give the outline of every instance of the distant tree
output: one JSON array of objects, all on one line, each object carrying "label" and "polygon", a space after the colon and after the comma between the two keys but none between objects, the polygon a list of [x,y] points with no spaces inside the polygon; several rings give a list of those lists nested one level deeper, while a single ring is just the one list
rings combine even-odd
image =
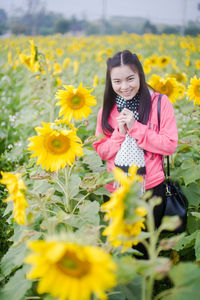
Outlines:
[{"label": "distant tree", "polygon": [[6,12],[2,9],[0,9],[0,35],[4,34],[6,32],[7,28],[7,16]]},{"label": "distant tree", "polygon": [[22,24],[12,24],[11,26],[11,30],[12,34],[19,35],[28,33],[27,32],[26,30],[28,29]]},{"label": "distant tree", "polygon": [[184,33],[185,35],[198,36],[196,35],[200,34],[200,28],[192,24],[193,25],[189,25],[186,29],[185,27]]},{"label": "distant tree", "polygon": [[6,10],[0,9],[0,25],[5,25],[7,21],[7,15],[5,11]]},{"label": "distant tree", "polygon": [[69,30],[75,33],[79,31],[85,31],[87,27],[87,21],[85,20],[79,20],[74,16],[73,15],[71,19],[69,19]]},{"label": "distant tree", "polygon": [[61,33],[63,34],[67,32],[68,30],[69,32],[70,25],[69,21],[63,18],[61,19],[59,19],[55,22],[54,27],[54,32],[57,33]]},{"label": "distant tree", "polygon": [[161,33],[170,34],[179,34],[180,31],[177,27],[173,26],[166,26],[162,31]]},{"label": "distant tree", "polygon": [[148,33],[157,34],[158,32],[156,26],[154,25],[148,20],[149,21],[146,21],[143,28],[144,32],[144,33]]},{"label": "distant tree", "polygon": [[86,35],[99,35],[101,31],[101,28],[99,24],[97,24],[90,22],[92,23],[89,23],[86,29]]}]

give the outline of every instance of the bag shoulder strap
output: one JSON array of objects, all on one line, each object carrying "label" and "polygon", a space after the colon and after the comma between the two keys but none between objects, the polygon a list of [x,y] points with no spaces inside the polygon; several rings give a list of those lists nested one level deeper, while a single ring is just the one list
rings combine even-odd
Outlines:
[{"label": "bag shoulder strap", "polygon": [[[160,131],[160,127],[161,113],[161,104],[162,94],[160,94],[158,99],[157,110],[158,126],[158,131]],[[170,168],[169,161],[169,157],[167,154],[167,177],[170,177]],[[164,169],[164,165],[163,166],[163,171]],[[162,163],[164,164],[164,162]]]}]

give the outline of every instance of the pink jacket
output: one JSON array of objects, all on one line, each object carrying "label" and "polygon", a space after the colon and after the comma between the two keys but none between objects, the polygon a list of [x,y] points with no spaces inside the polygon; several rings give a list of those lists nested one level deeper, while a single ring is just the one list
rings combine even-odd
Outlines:
[{"label": "pink jacket", "polygon": [[[131,129],[128,131],[129,135],[136,139],[139,147],[146,150],[145,159],[146,168],[145,189],[149,189],[154,187],[161,183],[165,178],[162,166],[161,155],[169,155],[173,153],[177,146],[178,137],[177,132],[176,121],[173,107],[166,95],[163,95],[161,101],[161,111],[160,130],[158,133],[157,105],[159,94],[155,92],[151,94],[152,103],[152,107],[147,125],[145,125],[137,121],[135,121]],[[110,124],[115,130],[108,136],[104,135],[103,138],[93,143],[93,147],[101,158],[103,160],[107,161],[107,170],[111,172],[114,167],[114,163],[115,157],[120,148],[122,143],[125,139],[125,135],[119,133],[116,117],[120,115],[117,109],[117,105],[115,104],[111,112],[108,120]],[[101,125],[102,107],[98,114],[96,132],[96,136],[103,133],[102,130]],[[112,193],[115,189],[113,183],[106,184],[107,189]]]}]

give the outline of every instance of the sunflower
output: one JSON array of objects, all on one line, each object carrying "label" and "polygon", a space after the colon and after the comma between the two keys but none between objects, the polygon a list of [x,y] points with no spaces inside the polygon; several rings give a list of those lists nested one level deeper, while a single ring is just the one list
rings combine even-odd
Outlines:
[{"label": "sunflower", "polygon": [[63,115],[63,118],[69,120],[70,122],[72,118],[75,118],[75,120],[82,120],[82,118],[87,118],[92,111],[89,106],[92,106],[96,105],[96,101],[95,97],[91,95],[92,90],[86,90],[88,89],[82,87],[82,82],[77,89],[72,86],[73,85],[67,85],[69,86],[63,85],[63,87],[67,90],[58,90],[56,94],[56,98],[61,100],[55,104],[61,106],[61,108],[59,114],[59,116]]},{"label": "sunflower", "polygon": [[196,60],[195,67],[196,69],[200,69],[200,59],[198,60]]},{"label": "sunflower", "polygon": [[80,61],[76,60],[73,62],[74,74],[75,76],[78,72],[79,68],[79,62]]},{"label": "sunflower", "polygon": [[29,40],[31,53],[30,56],[31,65],[34,66],[35,62],[38,61],[38,51],[36,45],[35,45],[33,40]]},{"label": "sunflower", "polygon": [[33,40],[30,40],[30,49],[31,53],[30,56],[24,54],[20,54],[20,58],[22,62],[23,63],[27,66],[29,70],[30,70],[34,73],[40,71],[40,64],[38,60],[38,52],[37,48],[34,43]]},{"label": "sunflower", "polygon": [[144,61],[143,67],[144,71],[145,74],[149,74],[151,71],[150,61],[147,57]]},{"label": "sunflower", "polygon": [[64,61],[63,62],[62,67],[64,68],[68,68],[69,65],[71,61],[71,59],[67,57],[67,59],[66,57]]},{"label": "sunflower", "polygon": [[115,272],[117,268],[114,262],[112,261],[111,256],[98,247],[90,246],[84,246],[69,242],[57,241],[49,241],[40,240],[29,242],[28,246],[33,251],[25,260],[26,263],[34,265],[28,276],[27,274],[28,279],[34,279],[39,278],[38,290],[38,294],[49,293],[54,297],[57,297],[62,300],[90,300],[93,293],[98,299],[106,299],[105,291],[116,286],[116,281]]},{"label": "sunflower", "polygon": [[7,202],[9,201],[13,201],[13,211],[14,219],[17,223],[21,225],[25,224],[25,217],[26,219],[25,210],[27,206],[28,208],[28,204],[25,198],[24,193],[24,192],[26,188],[22,179],[21,178],[21,174],[17,173],[16,174],[8,173],[1,172],[2,178],[0,181],[0,183],[5,184],[7,188],[10,195],[5,201]]},{"label": "sunflower", "polygon": [[160,56],[158,59],[158,65],[163,68],[163,67],[167,66],[170,62],[171,58],[168,56]]},{"label": "sunflower", "polygon": [[194,105],[200,105],[200,78],[197,78],[196,75],[192,78],[191,77],[189,88],[188,86],[187,96],[189,97],[189,101],[193,100],[194,101]]},{"label": "sunflower", "polygon": [[137,169],[134,165],[129,171],[130,176],[126,176],[124,172],[116,167],[114,170],[115,178],[117,182],[121,184],[119,188],[112,194],[110,200],[101,206],[102,210],[106,213],[105,216],[105,221],[110,221],[109,225],[106,228],[103,232],[103,235],[107,236],[109,241],[114,247],[123,246],[122,251],[126,250],[127,248],[137,244],[138,243],[137,238],[143,229],[145,229],[144,221],[144,217],[146,214],[146,209],[141,206],[137,206],[137,199],[134,199],[134,196],[138,197],[137,182],[142,180],[141,176],[136,175]]},{"label": "sunflower", "polygon": [[98,84],[98,82],[99,80],[97,75],[94,75],[93,82],[93,87],[95,88]]},{"label": "sunflower", "polygon": [[54,70],[53,75],[55,75],[61,73],[62,71],[61,65],[58,63],[54,63],[53,66]]},{"label": "sunflower", "polygon": [[46,123],[42,122],[43,128],[39,127],[35,128],[39,135],[29,138],[30,143],[28,149],[35,152],[30,156],[33,157],[38,156],[37,164],[41,164],[43,168],[45,168],[53,172],[58,170],[64,168],[67,164],[72,165],[75,160],[76,156],[80,156],[83,155],[82,144],[80,138],[76,134],[76,130],[66,130],[68,129],[61,130],[57,130],[50,128],[56,125],[52,123]]},{"label": "sunflower", "polygon": [[188,79],[187,75],[185,74],[187,73],[181,72],[173,72],[175,73],[170,73],[170,74],[166,76],[171,77],[175,78],[178,82],[180,82],[187,83]]},{"label": "sunflower", "polygon": [[56,48],[56,53],[58,57],[64,56],[63,55],[63,49],[61,48]]},{"label": "sunflower", "polygon": [[148,83],[151,86],[157,91],[160,93],[167,95],[172,103],[176,102],[177,101],[175,100],[180,98],[179,91],[179,86],[180,86],[176,79],[171,77],[162,78],[158,75],[153,74],[151,78]]},{"label": "sunflower", "polygon": [[149,57],[148,57],[150,65],[151,66],[157,66],[158,64],[159,58],[157,54],[155,54],[153,55]]}]

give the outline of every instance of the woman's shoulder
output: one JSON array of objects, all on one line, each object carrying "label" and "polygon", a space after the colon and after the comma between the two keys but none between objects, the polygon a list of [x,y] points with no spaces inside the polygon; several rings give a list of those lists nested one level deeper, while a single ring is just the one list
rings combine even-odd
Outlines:
[{"label": "woman's shoulder", "polygon": [[160,94],[161,96],[161,101],[166,103],[170,103],[170,101],[167,95],[163,94],[161,94],[158,92],[151,91],[153,92],[149,94],[151,94],[151,98],[152,104],[157,104]]}]

